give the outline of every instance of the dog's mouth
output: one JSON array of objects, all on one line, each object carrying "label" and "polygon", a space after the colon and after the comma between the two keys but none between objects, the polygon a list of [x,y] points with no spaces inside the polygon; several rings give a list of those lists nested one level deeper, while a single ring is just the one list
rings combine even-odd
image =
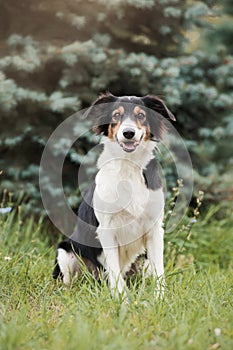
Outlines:
[{"label": "dog's mouth", "polygon": [[135,150],[139,144],[141,142],[137,141],[127,141],[125,142],[120,142],[119,144],[123,149],[124,151],[129,153],[135,151]]}]

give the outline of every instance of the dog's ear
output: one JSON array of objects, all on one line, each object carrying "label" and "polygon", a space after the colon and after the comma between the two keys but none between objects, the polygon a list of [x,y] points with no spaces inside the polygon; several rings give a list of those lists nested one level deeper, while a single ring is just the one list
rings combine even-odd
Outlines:
[{"label": "dog's ear", "polygon": [[168,108],[165,103],[162,99],[156,96],[152,95],[147,95],[143,97],[142,98],[143,102],[147,108],[149,108],[155,111],[160,114],[164,117],[170,119],[174,121],[176,121],[176,119],[175,117]]},{"label": "dog's ear", "polygon": [[168,108],[162,99],[156,96],[152,95],[147,95],[141,98],[144,104],[148,109],[147,113],[150,127],[151,135],[151,139],[154,140],[158,141],[162,139],[164,134],[166,130],[166,127],[164,122],[163,117],[168,118],[174,121],[176,120],[174,116]]},{"label": "dog's ear", "polygon": [[102,94],[97,98],[97,99],[91,106],[87,111],[85,117],[93,121],[93,130],[97,135],[103,133],[106,137],[108,133],[108,128],[110,121],[110,116],[111,104],[109,107],[109,105],[117,100],[117,97],[113,95],[109,92],[106,93]]}]

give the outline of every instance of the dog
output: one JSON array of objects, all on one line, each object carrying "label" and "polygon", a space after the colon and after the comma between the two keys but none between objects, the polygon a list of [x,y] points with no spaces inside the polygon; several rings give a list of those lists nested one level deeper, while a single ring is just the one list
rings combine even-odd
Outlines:
[{"label": "dog", "polygon": [[78,219],[77,228],[71,237],[58,244],[56,260],[53,275],[55,279],[60,276],[65,284],[69,285],[73,276],[81,273],[83,263],[98,278],[100,269],[103,269],[107,275],[110,288],[113,295],[123,295],[127,290],[125,276],[139,255],[146,254],[148,263],[147,269],[157,282],[155,292],[163,293],[164,285],[164,276],[163,253],[164,247],[163,236],[164,194],[159,170],[159,166],[154,153],[156,143],[162,139],[165,129],[164,117],[174,122],[175,118],[162,99],[153,95],[147,95],[142,97],[130,96],[117,97],[109,92],[99,96],[85,114],[93,121],[93,131],[102,137],[103,150],[97,161],[98,172],[92,186],[85,194],[78,211]]}]

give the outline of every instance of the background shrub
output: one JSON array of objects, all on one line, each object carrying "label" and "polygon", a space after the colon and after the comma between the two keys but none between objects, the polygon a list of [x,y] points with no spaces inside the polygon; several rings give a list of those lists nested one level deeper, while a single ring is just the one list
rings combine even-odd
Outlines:
[{"label": "background shrub", "polygon": [[[90,105],[99,93],[108,89],[113,93],[119,95],[131,94],[142,95],[149,93],[160,94],[177,117],[176,127],[184,139],[192,157],[196,184],[195,188],[205,190],[208,201],[215,203],[221,200],[231,200],[233,196],[231,181],[233,160],[232,151],[233,120],[232,115],[233,62],[232,49],[232,12],[230,1],[146,0],[73,1],[50,1],[40,0],[36,2],[12,0],[1,5],[0,24],[1,41],[0,78],[0,113],[1,131],[0,148],[1,189],[7,189],[14,192],[16,196],[23,193],[29,210],[41,212],[40,196],[38,185],[38,174],[39,164],[44,145],[54,129],[71,114]],[[79,200],[76,173],[82,157],[94,143],[90,133],[72,148],[66,160],[64,170],[64,183],[66,195],[73,207],[77,207]],[[48,182],[48,190],[53,191],[52,185]],[[176,181],[168,167],[167,172]],[[78,128],[84,127],[82,120]]]}]

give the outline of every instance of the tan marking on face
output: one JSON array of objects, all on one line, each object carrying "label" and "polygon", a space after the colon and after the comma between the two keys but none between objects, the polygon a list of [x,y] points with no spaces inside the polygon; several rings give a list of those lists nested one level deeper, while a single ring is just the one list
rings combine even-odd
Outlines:
[{"label": "tan marking on face", "polygon": [[138,129],[142,129],[143,125],[142,124],[139,120],[136,120],[136,124],[138,128]]},{"label": "tan marking on face", "polygon": [[144,116],[146,116],[146,112],[139,106],[136,106],[134,109],[134,114],[137,115],[140,113],[144,114]]},{"label": "tan marking on face", "polygon": [[108,136],[111,140],[115,140],[116,136],[117,133],[120,126],[120,122],[114,125],[110,124],[108,128]]},{"label": "tan marking on face", "polygon": [[146,141],[150,140],[151,138],[151,132],[150,127],[148,122],[148,125],[146,127],[146,133],[144,139]]},{"label": "tan marking on face", "polygon": [[112,112],[112,116],[113,115],[116,113],[120,113],[121,117],[123,115],[125,111],[123,106],[120,106]]},{"label": "tan marking on face", "polygon": [[143,109],[138,106],[137,105],[134,109],[135,118],[138,114],[142,114],[144,115],[144,119],[141,120],[137,119],[136,120],[137,127],[140,129],[142,129],[142,127],[143,127],[146,120],[146,113]]}]

